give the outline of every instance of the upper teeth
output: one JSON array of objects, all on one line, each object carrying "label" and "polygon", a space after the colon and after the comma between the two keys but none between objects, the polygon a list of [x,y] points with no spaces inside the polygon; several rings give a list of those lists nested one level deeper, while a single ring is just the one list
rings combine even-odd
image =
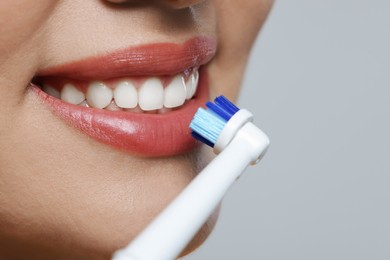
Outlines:
[{"label": "upper teeth", "polygon": [[113,93],[111,89],[101,82],[92,82],[89,86],[87,91],[86,98],[87,101],[89,105],[95,108],[102,108],[106,107],[110,104],[113,97]]},{"label": "upper teeth", "polygon": [[186,99],[188,100],[192,98],[192,97],[195,93],[197,88],[199,76],[199,74],[197,70],[196,70],[192,73],[191,77],[187,80],[186,85],[187,85],[186,92]]},{"label": "upper teeth", "polygon": [[194,95],[197,89],[199,74],[195,69],[187,79],[181,74],[175,75],[169,84],[164,88],[161,79],[157,77],[150,77],[144,80],[142,84],[137,89],[136,81],[129,79],[124,79],[115,83],[113,86],[109,87],[106,82],[96,81],[89,83],[88,87],[85,94],[70,83],[66,83],[62,88],[60,93],[54,88],[49,85],[45,84],[42,89],[51,96],[59,97],[63,100],[69,103],[96,108],[104,108],[111,109],[115,107],[126,109],[132,109],[139,108],[144,111],[160,110],[166,108],[174,108],[183,105],[185,101],[191,99]]},{"label": "upper teeth", "polygon": [[139,90],[139,105],[141,109],[147,111],[160,109],[163,107],[164,95],[164,90],[163,86],[161,82],[158,78],[153,77],[146,80],[142,86]]},{"label": "upper teeth", "polygon": [[126,108],[134,108],[137,106],[138,102],[138,94],[137,90],[131,81],[126,80],[119,83],[116,87],[114,91],[114,98],[116,103],[119,107]]},{"label": "upper teeth", "polygon": [[175,76],[169,85],[165,88],[164,95],[164,107],[169,108],[177,107],[182,105],[185,101],[186,95],[186,85],[184,81],[184,78],[180,76]]},{"label": "upper teeth", "polygon": [[[68,83],[66,84],[65,84],[62,90],[60,95],[61,99],[69,103],[74,104],[78,104],[84,101],[86,96],[73,85],[69,83]],[[49,86],[45,86],[48,88],[49,88]]]}]

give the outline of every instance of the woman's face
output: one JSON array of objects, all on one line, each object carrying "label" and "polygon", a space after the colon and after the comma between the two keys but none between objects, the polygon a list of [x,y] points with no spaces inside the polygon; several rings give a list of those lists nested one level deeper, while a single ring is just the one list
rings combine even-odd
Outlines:
[{"label": "woman's face", "polygon": [[[195,144],[189,136],[188,124],[197,107],[217,95],[222,94],[234,99],[237,95],[250,48],[271,6],[271,0],[211,1],[161,0],[155,1],[51,0],[32,1],[26,0],[1,0],[0,5],[0,97],[1,104],[0,119],[0,257],[54,258],[60,256],[65,259],[108,258],[113,251],[125,245],[181,191],[211,158],[211,150]],[[201,243],[212,229],[215,219],[215,213],[188,247],[188,252]]]}]

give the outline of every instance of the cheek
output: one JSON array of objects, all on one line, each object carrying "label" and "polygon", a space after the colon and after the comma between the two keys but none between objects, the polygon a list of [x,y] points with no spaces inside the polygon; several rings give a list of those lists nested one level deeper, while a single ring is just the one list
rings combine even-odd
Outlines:
[{"label": "cheek", "polygon": [[254,41],[271,8],[273,1],[269,0],[253,0],[231,1],[227,2],[223,0],[215,0],[215,5],[217,22],[218,50],[216,57],[210,67],[211,73],[211,81],[215,87],[212,94],[217,95],[222,93],[233,100],[237,97],[239,88],[250,51]]},{"label": "cheek", "polygon": [[[224,0],[216,0],[216,10],[218,22],[218,36],[222,39],[229,40],[228,44],[236,47],[240,46],[242,50],[250,48],[258,32],[265,20],[274,2],[270,0],[253,0],[231,1],[227,4]],[[238,52],[237,59],[240,56]]]},{"label": "cheek", "polygon": [[57,1],[53,0],[42,0],[38,1],[20,0],[0,0],[0,101],[3,108],[0,114],[0,120],[3,122],[0,125],[0,132],[2,127],[6,126],[6,120],[10,120],[11,125],[13,120],[12,116],[23,101],[26,89],[28,84],[35,73],[38,66],[40,53],[44,48],[43,40],[45,22],[49,19]]},{"label": "cheek", "polygon": [[28,0],[2,0],[0,3],[0,25],[1,23],[0,32],[0,59],[2,59],[11,53],[26,41],[34,37],[34,36],[48,18],[57,1],[49,0],[32,1]]}]

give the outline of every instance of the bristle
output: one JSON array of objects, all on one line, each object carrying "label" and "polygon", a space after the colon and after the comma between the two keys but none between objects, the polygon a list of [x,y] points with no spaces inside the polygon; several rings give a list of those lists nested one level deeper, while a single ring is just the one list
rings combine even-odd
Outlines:
[{"label": "bristle", "polygon": [[223,96],[218,96],[214,101],[214,103],[210,102],[206,102],[207,110],[199,108],[192,121],[190,127],[192,130],[192,136],[198,140],[212,147],[213,147],[219,136],[226,124],[235,113],[239,111],[239,108],[238,108],[226,98]]},{"label": "bristle", "polygon": [[231,118],[230,113],[227,112],[222,108],[213,103],[209,102],[207,102],[206,105],[207,108],[222,118],[226,121],[227,121]]},{"label": "bristle", "polygon": [[194,132],[210,142],[211,144],[215,144],[216,140],[217,140],[219,135],[225,126],[227,122],[221,118],[217,115],[208,111],[204,110],[203,108],[199,108],[192,121],[190,127]]},{"label": "bristle", "polygon": [[214,147],[214,143],[213,143],[206,139],[202,136],[193,131],[192,130],[191,134],[194,138],[203,143],[211,147]]},{"label": "bristle", "polygon": [[216,104],[223,108],[230,113],[230,117],[232,117],[235,113],[239,111],[240,109],[231,102],[225,97],[221,95],[222,96],[217,97],[214,101]]},{"label": "bristle", "polygon": [[240,109],[235,106],[235,105],[226,98],[222,95],[216,98],[215,97],[214,103],[208,102],[207,102],[206,106],[212,110],[214,112],[223,118],[227,121]]}]

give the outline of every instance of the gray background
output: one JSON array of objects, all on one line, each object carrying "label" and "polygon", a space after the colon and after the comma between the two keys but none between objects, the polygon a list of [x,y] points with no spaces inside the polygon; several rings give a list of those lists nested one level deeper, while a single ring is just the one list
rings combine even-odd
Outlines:
[{"label": "gray background", "polygon": [[257,123],[271,137],[271,148],[259,166],[249,170],[232,188],[224,201],[220,219],[215,230],[206,243],[185,260],[214,259],[355,259],[390,259],[390,116],[390,1],[324,0],[279,0],[276,4],[254,48],[239,104],[253,112]]}]

